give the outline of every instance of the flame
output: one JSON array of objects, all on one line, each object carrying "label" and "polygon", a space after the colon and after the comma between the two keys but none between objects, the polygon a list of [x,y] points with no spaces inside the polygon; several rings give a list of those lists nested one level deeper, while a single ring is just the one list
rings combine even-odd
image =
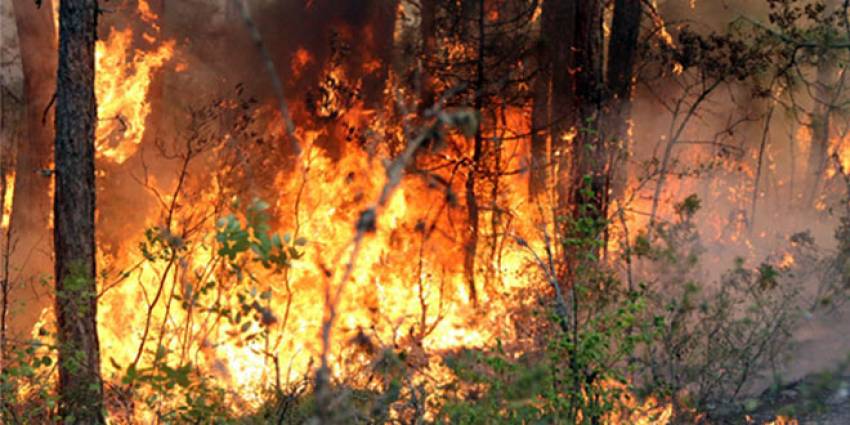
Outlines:
[{"label": "flame", "polygon": [[652,11],[656,11],[651,14],[653,20],[658,29],[658,34],[662,41],[664,41],[667,45],[671,47],[675,47],[675,42],[673,36],[669,33],[667,28],[667,24],[657,11],[658,7],[657,0],[651,0]]},{"label": "flame", "polygon": [[[112,30],[106,40],[98,41],[96,45],[96,89],[99,123],[96,134],[98,155],[120,164],[134,154],[142,140],[146,120],[151,111],[148,93],[155,71],[162,67],[174,54],[175,41],[167,40],[153,50],[148,51],[135,48],[132,29],[128,28],[123,30]],[[141,0],[138,9],[143,21],[151,25],[154,32],[158,33],[159,29],[155,22],[157,18],[145,0]],[[145,33],[144,38],[150,43],[155,41],[155,37]]]},{"label": "flame", "polygon": [[293,77],[296,78],[301,75],[301,73],[305,67],[313,61],[313,57],[309,51],[303,48],[299,48],[294,55],[291,62],[291,69]]},{"label": "flame", "polygon": [[[398,191],[380,215],[376,233],[365,243],[352,279],[347,286],[338,309],[339,318],[330,356],[334,375],[339,377],[370,364],[373,356],[352,351],[350,341],[361,330],[370,330],[370,336],[383,344],[399,343],[417,333],[422,333],[421,349],[430,352],[461,347],[485,347],[498,339],[515,340],[513,321],[505,294],[518,292],[531,284],[519,274],[525,260],[521,252],[508,252],[495,272],[505,276],[498,292],[484,292],[480,301],[487,309],[478,309],[471,306],[459,266],[460,250],[448,255],[427,255],[418,262],[421,234],[415,230],[421,220],[419,205],[437,205],[443,196],[430,190],[424,182],[411,178]],[[363,201],[376,198],[385,179],[384,173],[365,152],[350,148],[336,164],[319,149],[308,146],[302,160],[302,176],[297,172],[280,172],[274,183],[282,194],[302,193],[299,210],[281,224],[282,229],[293,229],[297,219],[299,232],[311,239],[305,251],[305,257],[295,263],[285,279],[273,278],[260,291],[270,291],[270,305],[278,306],[274,311],[278,321],[271,327],[270,341],[275,341],[275,351],[285,366],[282,379],[287,382],[308,373],[321,351],[320,332],[325,310],[321,302],[328,280],[326,274],[333,258],[345,252],[354,232],[353,223]],[[260,330],[255,324],[246,330],[224,322],[214,330],[205,325],[213,320],[198,319],[189,325],[189,335],[206,335],[190,341],[198,366],[213,372],[219,382],[244,394],[246,403],[260,402],[249,394],[260,394],[260,386],[271,378],[265,341],[240,342],[233,336]],[[131,277],[140,285],[123,285],[108,292],[100,299],[99,328],[104,358],[112,359],[104,365],[105,376],[121,375],[113,365],[127,366],[135,357],[146,311],[138,301],[148,299],[162,280],[161,264],[146,264]],[[175,282],[191,287],[191,270],[206,268],[215,253],[202,249],[192,253],[186,265],[172,275]],[[187,313],[176,308],[166,314],[166,305],[163,301],[153,311],[154,323],[161,323],[167,317],[176,323],[189,323]],[[293,197],[284,194],[273,206],[280,211],[289,211],[293,204]],[[446,380],[449,372],[428,360],[429,374]],[[169,352],[180,352],[179,340],[165,346]],[[225,294],[226,302],[237,303],[237,293]],[[133,254],[129,263],[143,260],[138,254]],[[282,305],[292,310],[286,319]],[[124,317],[119,323],[109,318]]]},{"label": "flame", "polygon": [[789,269],[795,265],[796,261],[793,255],[789,253],[785,253],[780,261],[779,260],[778,266],[782,269]]},{"label": "flame", "polygon": [[831,177],[837,173],[843,172],[844,173],[850,173],[850,134],[848,134],[843,137],[835,137],[831,140],[830,147],[831,151],[837,157],[840,170],[835,170],[834,168],[830,168],[828,177]]},{"label": "flame", "polygon": [[142,20],[146,23],[150,25],[159,33],[159,27],[157,22],[159,18],[152,10],[147,0],[139,0],[137,7],[139,13]]},{"label": "flame", "polygon": [[10,222],[12,210],[14,194],[15,172],[9,172],[5,177],[5,190],[0,209],[0,229],[8,229]]},{"label": "flame", "polygon": [[621,383],[612,381],[607,384],[612,389],[617,389],[622,392],[620,401],[628,413],[612,413],[605,418],[604,423],[611,424],[656,425],[667,425],[672,423],[673,415],[673,405],[668,402],[660,400],[654,397],[649,397],[641,403],[637,398],[630,393],[625,385]]}]

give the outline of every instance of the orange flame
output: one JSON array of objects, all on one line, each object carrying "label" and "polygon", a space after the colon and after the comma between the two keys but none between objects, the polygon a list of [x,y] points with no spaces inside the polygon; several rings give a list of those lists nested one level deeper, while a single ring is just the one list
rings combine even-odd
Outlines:
[{"label": "orange flame", "polygon": [[2,200],[2,205],[0,208],[0,218],[0,229],[4,230],[8,228],[10,222],[12,210],[14,193],[15,173],[11,172],[4,177],[6,178],[5,183],[6,184],[4,196]]},{"label": "orange flame", "polygon": [[[112,30],[106,40],[96,42],[96,93],[98,101],[98,115],[100,122],[96,133],[98,155],[120,164],[133,155],[141,142],[145,127],[145,122],[151,111],[148,92],[155,71],[162,67],[174,54],[175,41],[171,40],[166,41],[153,51],[139,50],[133,46],[133,31],[129,28],[124,30]],[[139,2],[139,11],[143,20],[151,24],[158,31],[155,22],[157,18],[144,0]]]}]

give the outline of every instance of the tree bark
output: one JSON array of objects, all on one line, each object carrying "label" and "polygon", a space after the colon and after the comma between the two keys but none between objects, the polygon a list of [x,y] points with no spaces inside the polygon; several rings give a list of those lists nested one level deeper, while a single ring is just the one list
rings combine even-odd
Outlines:
[{"label": "tree bark", "polygon": [[94,143],[97,115],[94,84],[95,80],[95,47],[98,7],[97,0],[63,0],[60,5],[59,56],[57,79],[55,156],[56,180],[54,203],[55,227],[54,231],[56,302],[58,332],[59,372],[59,416],[62,423],[105,424],[103,410],[103,391],[100,373],[99,344],[96,325],[95,206]]},{"label": "tree bark", "polygon": [[807,170],[808,176],[807,195],[805,199],[807,209],[814,207],[820,192],[821,181],[828,162],[831,128],[831,117],[834,100],[834,90],[837,71],[836,59],[831,52],[824,52],[820,55],[817,70],[817,80],[815,84],[815,103],[810,125],[811,133],[811,140]]},{"label": "tree bark", "polygon": [[[14,105],[6,98],[6,103],[0,104],[0,376],[5,373],[7,353],[9,308],[9,273],[10,269],[9,258],[11,251],[11,243],[8,223],[2,223],[6,218],[6,210],[12,206],[6,204],[6,194],[13,190],[9,180],[10,174],[14,166],[15,148],[21,138],[21,130],[23,114],[19,110],[23,103],[18,101]],[[0,406],[6,408],[8,401],[0,395]],[[6,87],[1,87],[3,91],[2,96],[7,96]]]},{"label": "tree bark", "polygon": [[636,61],[637,47],[642,12],[640,0],[616,0],[612,20],[612,28],[609,43],[609,54],[607,60],[607,86],[611,97],[626,103],[630,100],[634,70],[634,66]]},{"label": "tree bark", "polygon": [[575,95],[574,51],[576,27],[576,13],[578,5],[582,0],[545,0],[543,6],[543,14],[554,28],[549,39],[551,44],[552,85],[551,90],[551,132],[553,161],[557,166],[555,183],[557,199],[556,215],[563,216],[569,211],[571,179],[570,175],[572,150],[570,135],[574,130],[578,116],[577,103]]},{"label": "tree bark", "polygon": [[556,33],[551,7],[544,6],[540,18],[540,32],[536,47],[537,73],[533,84],[532,115],[531,120],[532,132],[530,152],[530,162],[529,193],[532,198],[539,196],[545,191],[550,160],[548,147],[551,131],[551,120],[550,101],[553,71],[553,50],[552,41],[548,38]]},{"label": "tree bark", "polygon": [[[580,214],[581,207],[589,203],[601,211],[604,186],[604,169],[605,165],[603,147],[598,133],[603,84],[602,63],[603,56],[602,43],[602,5],[600,0],[584,0],[578,2],[576,10],[576,26],[573,68],[576,72],[575,100],[578,105],[579,120],[575,123],[577,130],[573,143],[572,167],[573,171],[572,194],[573,198],[571,204],[575,214]],[[584,196],[585,179],[589,179],[592,195]]]},{"label": "tree bark", "polygon": [[631,100],[634,74],[642,12],[640,0],[615,0],[608,51],[606,81],[608,99],[605,106],[605,116],[602,132],[604,141],[609,147],[609,172],[612,181],[611,186],[612,195],[615,199],[621,197],[627,183],[625,169],[617,165],[618,161],[627,154],[628,123],[631,115]]},{"label": "tree bark", "polygon": [[37,284],[40,273],[47,273],[51,266],[50,249],[50,182],[51,150],[54,134],[52,115],[48,110],[54,95],[56,71],[56,35],[51,0],[44,0],[39,8],[33,0],[13,0],[24,80],[25,120],[25,132],[17,148],[16,174],[13,205],[9,233],[13,250],[10,260],[10,299],[26,308],[16,309],[9,330],[12,337],[24,337],[30,332],[48,298]]},{"label": "tree bark", "polygon": [[[820,194],[822,181],[829,161],[830,138],[833,114],[839,101],[836,86],[844,80],[846,71],[840,68],[839,59],[834,52],[829,49],[825,48],[817,52],[817,72],[813,98],[814,104],[810,119],[811,140],[809,152],[805,183],[804,208],[815,208]],[[823,2],[825,16],[830,16],[840,10],[844,2],[840,0],[828,0]],[[825,35],[831,38],[840,37],[839,28],[830,28],[830,34]]]},{"label": "tree bark", "polygon": [[384,99],[384,94],[391,65],[393,60],[394,38],[398,5],[398,0],[377,0],[368,3],[370,20],[364,35],[367,39],[366,48],[369,55],[374,54],[379,62],[379,68],[363,76],[363,83],[364,101],[367,107],[380,108]]},{"label": "tree bark", "polygon": [[[474,137],[473,156],[465,185],[468,220],[470,231],[465,243],[464,271],[470,295],[470,299],[476,306],[478,301],[477,289],[475,281],[476,261],[480,227],[479,218],[479,209],[476,191],[476,183],[477,175],[482,166],[483,152],[483,141],[482,126],[479,122],[479,128]],[[485,52],[485,0],[479,0],[477,14],[478,40],[474,91],[474,108],[481,115],[485,95],[486,85],[484,70]]]},{"label": "tree bark", "polygon": [[420,85],[419,89],[420,95],[420,110],[423,111],[432,106],[435,100],[435,96],[431,72],[430,57],[436,53],[437,46],[436,33],[436,11],[437,7],[436,0],[421,0],[420,19],[420,36],[422,45],[420,59]]}]

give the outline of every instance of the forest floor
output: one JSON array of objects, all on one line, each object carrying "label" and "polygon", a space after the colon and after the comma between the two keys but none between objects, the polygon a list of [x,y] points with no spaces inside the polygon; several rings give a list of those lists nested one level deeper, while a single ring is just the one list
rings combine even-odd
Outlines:
[{"label": "forest floor", "polygon": [[800,425],[850,425],[850,375],[845,373],[838,375],[830,371],[810,375],[802,380],[789,385],[773,395],[767,395],[763,413],[752,415],[757,419],[756,423],[771,420],[775,415],[791,416],[798,420]]},{"label": "forest floor", "polygon": [[782,378],[785,383],[777,388],[768,388],[759,399],[753,417],[758,424],[777,415],[784,415],[793,417],[799,420],[800,425],[818,424],[823,425],[850,425],[850,306],[845,306],[840,310],[823,317],[813,318],[805,322],[795,337],[795,348],[788,366],[782,372]]},{"label": "forest floor", "polygon": [[840,407],[813,418],[806,419],[801,421],[801,425],[817,424],[820,425],[845,425],[850,424],[850,406],[846,403]]}]

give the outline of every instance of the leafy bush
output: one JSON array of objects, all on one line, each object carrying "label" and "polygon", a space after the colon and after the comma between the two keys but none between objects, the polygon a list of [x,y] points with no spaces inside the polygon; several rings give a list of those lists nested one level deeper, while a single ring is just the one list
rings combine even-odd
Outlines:
[{"label": "leafy bush", "polygon": [[[807,311],[806,274],[799,268],[781,267],[768,262],[750,268],[740,258],[715,281],[710,281],[702,270],[702,257],[705,252],[693,219],[700,206],[699,199],[692,195],[676,206],[678,217],[675,223],[658,225],[655,242],[643,237],[638,240],[635,251],[639,258],[650,264],[643,284],[649,304],[647,320],[653,320],[660,325],[660,336],[639,353],[640,380],[649,390],[672,396],[679,419],[686,420],[697,411],[715,417],[738,416],[743,414],[756,383],[769,381],[790,353],[792,333],[799,320]],[[802,234],[791,238],[789,250],[810,267],[822,268],[823,264],[836,259],[815,253],[813,241]],[[819,297],[835,291],[817,291]]]}]

